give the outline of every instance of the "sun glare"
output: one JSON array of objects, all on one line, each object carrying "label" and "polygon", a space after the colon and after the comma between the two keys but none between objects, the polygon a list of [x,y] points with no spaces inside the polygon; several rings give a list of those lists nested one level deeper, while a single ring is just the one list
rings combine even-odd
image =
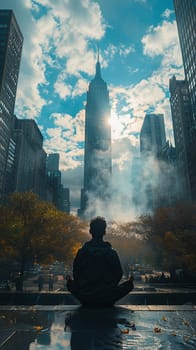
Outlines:
[{"label": "sun glare", "polygon": [[123,122],[122,124],[119,118],[115,113],[111,113],[111,120],[110,118],[111,130],[112,138],[113,140],[116,139],[120,138],[122,135],[122,134],[124,127]]}]

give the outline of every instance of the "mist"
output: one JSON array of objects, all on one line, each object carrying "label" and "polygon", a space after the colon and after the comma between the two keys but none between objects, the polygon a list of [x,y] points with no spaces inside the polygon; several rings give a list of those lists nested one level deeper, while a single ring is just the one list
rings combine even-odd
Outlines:
[{"label": "mist", "polygon": [[[137,143],[134,147],[129,138],[115,140],[112,145],[112,174],[107,166],[103,166],[104,162],[104,153],[101,149],[100,156],[96,150],[96,162],[94,165],[97,171],[94,181],[95,189],[99,183],[99,191],[91,192],[87,192],[88,200],[88,205],[84,216],[89,219],[95,216],[100,215],[105,217],[107,221],[130,222],[136,220],[142,215],[151,214],[158,206],[168,206],[173,204],[182,198],[182,191],[183,185],[180,179],[180,175],[176,169],[176,161],[170,162],[159,159],[151,153],[145,156],[140,154]],[[80,207],[80,202],[81,188],[83,188],[83,182],[84,170],[82,164],[78,167],[67,171],[62,171],[62,177],[63,185],[70,188],[71,212],[77,216],[77,211]],[[108,178],[107,187],[103,181],[104,176]],[[104,175],[102,171],[107,171]]]},{"label": "mist", "polygon": [[88,192],[88,206],[84,216],[90,218],[97,215],[104,216],[108,221],[127,222],[131,222],[138,218],[142,215],[151,214],[155,208],[159,207],[172,205],[180,197],[181,189],[180,181],[177,177],[176,169],[175,165],[158,159],[152,155],[145,158],[139,154],[136,156],[130,152],[128,159],[123,162],[113,162],[111,181],[107,190],[110,193],[106,200],[102,200],[92,192]]}]

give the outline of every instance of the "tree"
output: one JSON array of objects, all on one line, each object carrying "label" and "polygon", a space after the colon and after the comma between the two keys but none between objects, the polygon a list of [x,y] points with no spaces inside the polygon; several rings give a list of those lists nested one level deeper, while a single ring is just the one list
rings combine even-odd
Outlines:
[{"label": "tree", "polygon": [[141,218],[141,220],[146,227],[148,232],[148,238],[157,253],[157,263],[164,268],[169,269],[172,278],[175,278],[175,270],[180,268],[184,270],[185,273],[191,273],[196,272],[196,205],[187,203],[178,203],[177,205],[172,207],[158,208],[153,215]]},{"label": "tree", "polygon": [[137,263],[144,264],[152,264],[153,262],[154,255],[148,240],[146,239],[146,235],[144,232],[144,225],[138,219],[138,221],[123,223],[119,223],[115,222],[109,223],[107,231],[107,236],[113,247],[118,251],[122,265],[125,272],[128,265],[133,265]]},{"label": "tree", "polygon": [[63,261],[67,263],[72,259],[76,248],[81,245],[85,238],[84,230],[85,224],[76,217],[57,210],[52,204],[39,200],[36,194],[32,192],[27,192],[23,193],[15,193],[10,196],[5,206],[0,206],[0,214],[3,219],[0,223],[0,228],[1,258],[4,259],[6,258],[19,263],[20,267],[19,269],[22,277],[26,264],[33,262],[35,255],[39,263],[50,263],[56,260]]}]

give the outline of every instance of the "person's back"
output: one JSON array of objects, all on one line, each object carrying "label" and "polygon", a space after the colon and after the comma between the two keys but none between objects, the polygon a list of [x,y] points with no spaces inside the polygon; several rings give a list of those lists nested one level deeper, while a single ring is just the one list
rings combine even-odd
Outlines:
[{"label": "person's back", "polygon": [[[90,224],[90,234],[92,235],[92,239],[83,246],[78,252],[73,263],[73,273],[74,281],[68,278],[67,287],[83,304],[96,305],[106,305],[113,304],[118,298],[116,292],[117,292],[118,284],[122,276],[122,270],[119,258],[116,252],[112,247],[110,243],[103,241],[103,236],[105,235],[106,227],[106,220],[100,217],[95,217]],[[126,295],[133,287],[132,281],[129,280],[126,289]]]},{"label": "person's back", "polygon": [[79,250],[77,255],[74,261],[73,268],[73,277],[79,288],[82,291],[89,294],[94,293],[98,291],[105,290],[106,287],[112,287],[118,284],[122,276],[122,270],[118,256],[116,252],[111,247],[110,243],[99,240],[92,238],[92,240],[88,242]]}]

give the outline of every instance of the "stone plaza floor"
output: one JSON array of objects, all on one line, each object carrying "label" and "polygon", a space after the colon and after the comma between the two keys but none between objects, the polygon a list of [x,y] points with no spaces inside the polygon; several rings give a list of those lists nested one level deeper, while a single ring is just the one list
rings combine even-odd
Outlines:
[{"label": "stone plaza floor", "polygon": [[21,306],[0,306],[0,350],[62,350],[118,350],[122,349],[141,350],[153,350],[162,349],[169,350],[196,349],[196,307],[191,305],[176,306],[144,305],[117,305],[111,308],[99,309],[91,309],[83,308],[77,305],[61,305],[53,306],[49,305]]}]

